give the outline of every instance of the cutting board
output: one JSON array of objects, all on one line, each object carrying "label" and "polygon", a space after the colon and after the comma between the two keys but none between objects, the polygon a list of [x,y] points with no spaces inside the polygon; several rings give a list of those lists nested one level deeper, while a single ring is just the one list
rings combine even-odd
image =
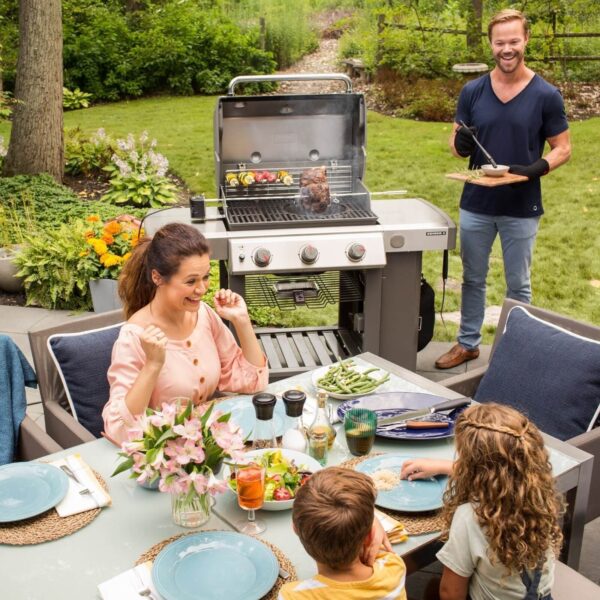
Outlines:
[{"label": "cutting board", "polygon": [[474,177],[467,172],[463,172],[459,173],[451,173],[446,175],[447,178],[487,187],[494,187],[527,181],[529,178],[525,176],[509,173],[507,173],[499,177],[493,177],[485,175]]}]

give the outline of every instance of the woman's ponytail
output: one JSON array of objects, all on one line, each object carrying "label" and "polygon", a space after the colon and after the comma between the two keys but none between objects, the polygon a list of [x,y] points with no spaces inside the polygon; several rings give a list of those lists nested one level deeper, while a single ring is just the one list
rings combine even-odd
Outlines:
[{"label": "woman's ponytail", "polygon": [[156,287],[151,278],[151,274],[147,260],[149,247],[152,241],[150,238],[141,238],[134,249],[130,257],[124,265],[118,281],[118,293],[123,305],[126,319],[128,319],[135,313],[150,302],[154,297],[156,291]]}]

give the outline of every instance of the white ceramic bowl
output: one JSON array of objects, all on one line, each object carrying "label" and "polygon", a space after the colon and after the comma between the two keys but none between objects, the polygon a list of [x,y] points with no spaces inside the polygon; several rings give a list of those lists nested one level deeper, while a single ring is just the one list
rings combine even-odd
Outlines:
[{"label": "white ceramic bowl", "polygon": [[486,164],[481,166],[481,170],[483,171],[485,175],[493,177],[500,177],[507,173],[509,169],[509,166],[503,165],[499,165],[499,164],[495,167],[490,164]]},{"label": "white ceramic bowl", "polygon": [[[244,453],[248,458],[261,456],[266,452],[276,450],[281,450],[283,456],[289,460],[293,460],[297,466],[305,466],[307,471],[313,473],[323,468],[318,461],[306,454],[292,450],[281,448],[267,448],[265,449],[255,450]],[[291,509],[293,504],[294,498],[289,500],[275,501],[265,501],[263,505],[262,509],[269,511],[278,511]],[[229,465],[224,465],[222,477],[228,483],[231,472]],[[233,495],[235,492],[228,484],[227,488]]]}]

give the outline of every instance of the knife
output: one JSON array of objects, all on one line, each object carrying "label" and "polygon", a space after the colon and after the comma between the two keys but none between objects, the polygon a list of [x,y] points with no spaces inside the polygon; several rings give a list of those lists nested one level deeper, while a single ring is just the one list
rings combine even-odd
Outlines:
[{"label": "knife", "polygon": [[496,162],[489,153],[482,145],[469,127],[461,119],[460,123],[471,135],[473,139],[491,165],[495,168],[498,166]]},{"label": "knife", "polygon": [[461,407],[470,404],[472,398],[464,397],[445,401],[427,408],[416,410],[410,410],[397,416],[380,419],[377,420],[377,427],[393,424],[404,423],[405,421],[414,419],[420,417],[438,412],[445,411]]},{"label": "knife", "polygon": [[[215,516],[228,526],[235,531],[239,533],[240,529],[234,524],[222,515],[213,507],[212,512]],[[284,569],[280,565],[279,570],[279,576],[284,580],[290,579],[290,574]]]}]

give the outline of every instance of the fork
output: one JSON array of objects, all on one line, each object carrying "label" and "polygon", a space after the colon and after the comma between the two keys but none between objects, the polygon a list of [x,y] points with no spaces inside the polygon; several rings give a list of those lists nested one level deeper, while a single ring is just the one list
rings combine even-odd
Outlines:
[{"label": "fork", "polygon": [[139,596],[148,598],[150,600],[155,600],[151,590],[146,584],[136,567],[133,568],[134,572],[141,585],[145,587],[137,591]]},{"label": "fork", "polygon": [[[79,485],[83,485],[81,483],[74,474],[70,468],[66,465],[60,465],[60,469],[64,471],[67,475],[69,477],[79,484]],[[89,489],[84,487],[83,489],[82,489],[78,492],[80,495],[91,494],[90,490]]]}]

